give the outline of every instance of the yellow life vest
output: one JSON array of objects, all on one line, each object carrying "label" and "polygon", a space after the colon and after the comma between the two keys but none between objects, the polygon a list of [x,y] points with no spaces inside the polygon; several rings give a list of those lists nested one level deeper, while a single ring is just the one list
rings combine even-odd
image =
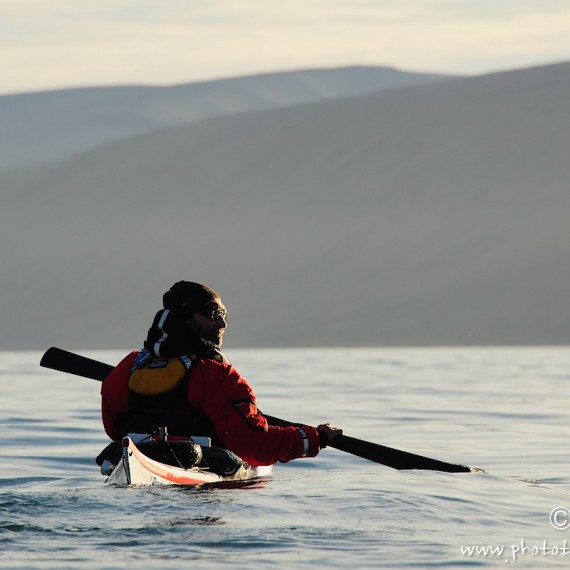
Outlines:
[{"label": "yellow life vest", "polygon": [[193,362],[189,356],[180,356],[166,359],[154,358],[147,364],[140,368],[134,367],[131,373],[128,385],[129,389],[138,394],[146,396],[154,396],[174,391],[187,375]]}]

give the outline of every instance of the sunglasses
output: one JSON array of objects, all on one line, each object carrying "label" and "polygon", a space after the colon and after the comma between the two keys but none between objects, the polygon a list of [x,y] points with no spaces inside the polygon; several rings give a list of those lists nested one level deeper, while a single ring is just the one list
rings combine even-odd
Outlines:
[{"label": "sunglasses", "polygon": [[218,305],[209,305],[211,306],[206,306],[202,308],[197,311],[202,316],[209,318],[213,321],[217,321],[220,318],[227,322],[228,315],[228,311],[219,307]]}]

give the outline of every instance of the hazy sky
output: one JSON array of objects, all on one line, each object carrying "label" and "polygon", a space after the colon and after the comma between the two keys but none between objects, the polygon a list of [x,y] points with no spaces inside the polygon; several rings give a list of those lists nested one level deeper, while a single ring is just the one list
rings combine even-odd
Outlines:
[{"label": "hazy sky", "polygon": [[288,0],[283,2],[258,0],[0,0],[0,93],[7,93],[74,86],[129,83],[168,84],[269,71],[313,67],[332,67],[350,64],[388,65],[407,70],[464,73],[477,73],[566,60],[570,59],[570,0]]}]

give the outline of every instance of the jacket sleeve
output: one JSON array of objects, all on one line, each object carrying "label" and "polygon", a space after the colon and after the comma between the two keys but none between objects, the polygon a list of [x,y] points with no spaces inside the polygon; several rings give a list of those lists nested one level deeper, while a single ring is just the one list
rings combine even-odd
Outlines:
[{"label": "jacket sleeve", "polygon": [[130,371],[137,353],[138,352],[132,352],[123,359],[103,381],[101,390],[102,402],[102,420],[105,431],[112,440],[118,440],[124,436],[121,426],[128,411],[129,396],[128,387],[128,380],[130,375]]},{"label": "jacket sleeve", "polygon": [[[241,378],[238,372],[231,366],[202,360],[201,370],[202,400],[204,406],[203,411],[212,420],[217,436],[224,445],[252,466],[273,464],[307,456],[312,457],[317,455],[320,449],[318,429],[310,426],[296,427],[283,427],[269,426],[267,420],[257,409],[255,394],[245,379]],[[193,381],[189,385],[196,386]]]}]

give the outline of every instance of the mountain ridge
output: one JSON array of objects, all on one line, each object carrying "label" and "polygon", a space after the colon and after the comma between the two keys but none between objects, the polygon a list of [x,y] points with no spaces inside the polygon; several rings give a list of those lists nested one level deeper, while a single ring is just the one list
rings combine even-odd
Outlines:
[{"label": "mountain ridge", "polygon": [[174,125],[187,124],[210,117],[285,106],[303,102],[337,98],[418,83],[445,80],[451,76],[421,73],[412,73],[381,67],[352,66],[339,68],[302,70],[262,74],[169,86],[151,86],[145,85],[86,87],[0,96],[0,123],[11,136],[0,142],[0,170],[31,166],[69,157],[81,151],[93,149],[104,143]]}]

